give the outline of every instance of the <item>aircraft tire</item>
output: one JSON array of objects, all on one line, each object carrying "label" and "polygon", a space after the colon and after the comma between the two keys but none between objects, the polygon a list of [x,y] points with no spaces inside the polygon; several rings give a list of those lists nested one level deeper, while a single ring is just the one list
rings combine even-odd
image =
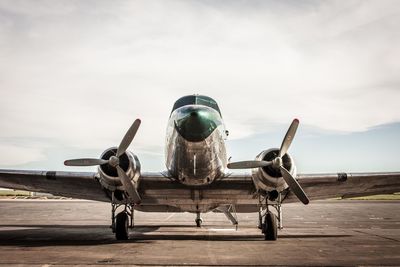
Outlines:
[{"label": "aircraft tire", "polygon": [[129,232],[128,225],[129,225],[128,221],[128,216],[126,212],[120,212],[116,217],[116,227],[115,231],[116,239],[119,240],[127,240],[129,236]]},{"label": "aircraft tire", "polygon": [[272,212],[268,212],[265,217],[264,229],[263,233],[264,231],[265,240],[273,241],[277,240],[277,220],[276,216]]},{"label": "aircraft tire", "polygon": [[196,225],[197,227],[201,227],[203,221],[201,220],[203,219],[196,219]]}]

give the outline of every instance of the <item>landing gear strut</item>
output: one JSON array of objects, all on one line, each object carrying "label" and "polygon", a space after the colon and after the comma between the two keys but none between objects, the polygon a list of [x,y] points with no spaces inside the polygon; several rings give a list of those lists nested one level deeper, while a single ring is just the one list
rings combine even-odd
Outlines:
[{"label": "landing gear strut", "polygon": [[[115,235],[117,240],[127,240],[129,237],[129,228],[133,228],[134,226],[134,206],[133,204],[123,203],[117,203],[113,201],[112,200],[111,206],[112,204],[112,219],[111,217],[112,222],[111,226],[112,230]],[[122,206],[124,207],[123,211],[120,212],[116,215],[115,216],[117,209]]]},{"label": "landing gear strut", "polygon": [[225,216],[230,220],[233,225],[235,225],[237,231],[238,229],[238,219],[237,217],[235,205],[232,204],[230,205],[221,206],[215,209],[217,210],[224,213]]},{"label": "landing gear strut", "polygon": [[[259,204],[260,208],[259,213],[259,227],[264,235],[266,240],[273,240],[271,241],[277,240],[277,232],[278,228],[283,230],[282,218],[281,197],[281,193],[279,193],[278,198],[274,200],[269,200],[268,196],[259,195]],[[271,207],[275,209],[278,216],[276,216],[274,212],[270,211]]]}]

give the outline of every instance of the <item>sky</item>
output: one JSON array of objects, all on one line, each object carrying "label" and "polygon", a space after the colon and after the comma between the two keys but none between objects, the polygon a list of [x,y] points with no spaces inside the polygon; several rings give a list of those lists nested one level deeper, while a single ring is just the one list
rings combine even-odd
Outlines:
[{"label": "sky", "polygon": [[164,170],[164,144],[166,124],[174,101],[184,95],[197,93],[211,96],[219,103],[227,128],[230,132],[227,148],[232,160],[249,160],[265,149],[280,146],[283,137],[293,118],[300,118],[300,127],[290,150],[300,172],[377,171],[399,171],[400,129],[400,6],[396,0],[354,1],[144,1],[86,1],[40,0],[36,1],[0,0],[0,168],[52,170],[96,170],[92,168],[74,168],[62,166],[66,158],[97,157],[107,148],[118,144],[135,118],[142,118],[142,124],[130,150],[139,156],[144,171]]}]

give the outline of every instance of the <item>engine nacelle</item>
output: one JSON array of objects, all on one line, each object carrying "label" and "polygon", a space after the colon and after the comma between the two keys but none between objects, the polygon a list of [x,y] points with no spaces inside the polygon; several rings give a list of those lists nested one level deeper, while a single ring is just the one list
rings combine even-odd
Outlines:
[{"label": "engine nacelle", "polygon": [[[265,166],[267,167],[257,168],[252,170],[252,177],[257,189],[261,189],[267,191],[271,191],[275,190],[279,192],[283,191],[285,189],[289,187],[282,177],[280,170],[275,168],[272,166]],[[256,160],[260,160],[271,161],[278,156],[279,148],[273,148],[261,152],[256,158]],[[287,152],[282,158],[282,163],[285,168],[296,178],[296,167],[293,159]]]},{"label": "engine nacelle", "polygon": [[[103,164],[98,167],[98,171],[100,176],[99,180],[103,187],[111,191],[115,191],[117,190],[124,191],[122,183],[118,176],[117,170],[109,164]],[[138,180],[140,176],[140,172],[141,166],[138,157],[134,154],[128,151],[127,150],[124,154],[119,157],[120,162],[119,163],[120,167],[122,168],[133,183],[137,185]],[[117,149],[116,147],[107,149],[101,156],[101,159],[107,160],[112,156],[116,155]]]}]

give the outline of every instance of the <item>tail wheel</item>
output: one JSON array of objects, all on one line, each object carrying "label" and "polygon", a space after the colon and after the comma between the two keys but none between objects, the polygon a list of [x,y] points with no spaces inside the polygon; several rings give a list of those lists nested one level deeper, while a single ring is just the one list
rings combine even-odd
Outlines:
[{"label": "tail wheel", "polygon": [[263,224],[264,230],[263,228],[263,232],[265,236],[265,240],[269,240],[273,241],[277,240],[277,220],[276,216],[272,212],[268,212],[265,217],[265,223]]},{"label": "tail wheel", "polygon": [[201,227],[202,223],[203,222],[201,218],[200,219],[196,219],[196,225],[197,227]]},{"label": "tail wheel", "polygon": [[116,230],[115,228],[116,238],[118,240],[127,240],[129,236],[129,229],[128,231],[129,221],[128,216],[126,212],[120,212],[116,217],[116,225],[115,223]]}]

